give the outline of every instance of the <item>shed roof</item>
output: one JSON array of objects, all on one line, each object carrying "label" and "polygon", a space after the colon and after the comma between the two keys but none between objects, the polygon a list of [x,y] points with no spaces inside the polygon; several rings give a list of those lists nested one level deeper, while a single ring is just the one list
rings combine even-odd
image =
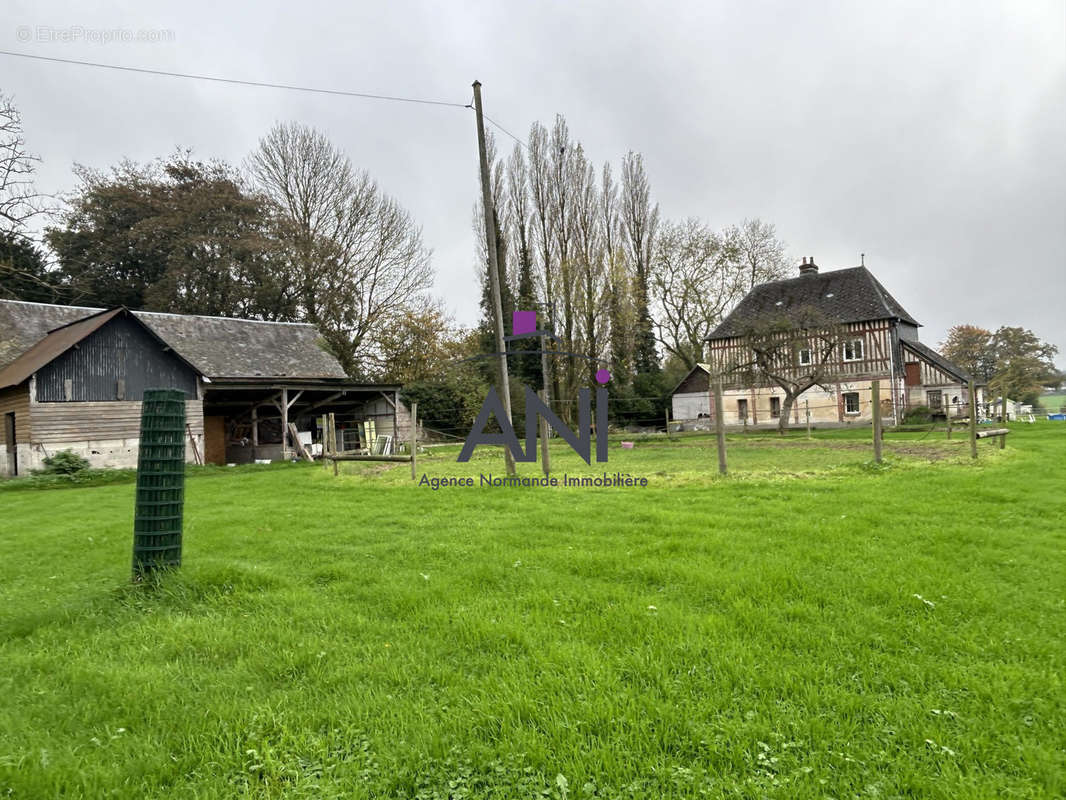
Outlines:
[{"label": "shed roof", "polygon": [[[314,325],[139,311],[132,311],[134,316],[202,374],[210,378],[345,378],[345,373],[338,361],[318,344],[319,334]],[[105,309],[0,300],[0,368],[6,367],[58,328],[99,315]]]},{"label": "shed roof", "polygon": [[952,376],[958,379],[963,383],[967,383],[972,379],[971,375],[931,348],[915,340],[900,339],[902,346]]},{"label": "shed roof", "polygon": [[795,278],[765,283],[755,286],[717,328],[708,335],[707,340],[723,339],[742,335],[747,327],[766,317],[780,317],[803,312],[813,309],[832,323],[846,323],[882,319],[897,319],[917,326],[918,324],[864,266],[802,275]]}]

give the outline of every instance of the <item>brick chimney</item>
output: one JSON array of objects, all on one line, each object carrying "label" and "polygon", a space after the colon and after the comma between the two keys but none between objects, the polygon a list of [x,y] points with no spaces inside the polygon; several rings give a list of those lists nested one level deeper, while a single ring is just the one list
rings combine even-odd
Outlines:
[{"label": "brick chimney", "polygon": [[804,257],[799,269],[800,275],[813,275],[818,273],[819,268],[815,263],[813,257]]}]

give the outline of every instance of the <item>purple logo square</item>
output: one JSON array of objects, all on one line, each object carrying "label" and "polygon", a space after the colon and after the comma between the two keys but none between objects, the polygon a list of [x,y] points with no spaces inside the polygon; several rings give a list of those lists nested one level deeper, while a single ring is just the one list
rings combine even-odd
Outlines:
[{"label": "purple logo square", "polygon": [[512,320],[513,334],[516,336],[535,332],[537,330],[536,315],[537,311],[514,311]]}]

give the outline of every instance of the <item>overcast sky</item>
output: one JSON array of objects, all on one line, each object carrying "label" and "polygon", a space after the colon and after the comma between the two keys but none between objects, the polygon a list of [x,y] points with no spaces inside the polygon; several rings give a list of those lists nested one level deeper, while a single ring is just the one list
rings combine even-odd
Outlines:
[{"label": "overcast sky", "polygon": [[[1059,364],[1066,363],[1066,1],[865,2],[517,3],[314,2],[249,4],[247,13],[221,2],[28,2],[7,1],[0,22],[1,49],[58,57],[281,83],[468,102],[475,77],[483,82],[486,113],[523,138],[531,123],[563,114],[593,161],[617,161],[628,148],[643,152],[656,200],[667,218],[699,216],[717,228],[753,215],[775,223],[795,259],[813,255],[823,270],[857,265],[861,251],[874,274],[923,325],[922,340],[935,346],[952,324],[1023,325],[1060,347]],[[123,73],[0,57],[0,90],[13,95],[23,114],[28,146],[44,159],[38,184],[52,193],[71,189],[73,162],[104,168],[124,158],[149,161],[182,145],[238,164],[276,120],[295,120],[319,127],[415,215],[434,254],[438,291],[462,323],[475,322],[479,292],[473,268],[472,208],[478,189],[474,118],[467,109],[380,102]],[[113,28],[169,42],[102,41]]]}]

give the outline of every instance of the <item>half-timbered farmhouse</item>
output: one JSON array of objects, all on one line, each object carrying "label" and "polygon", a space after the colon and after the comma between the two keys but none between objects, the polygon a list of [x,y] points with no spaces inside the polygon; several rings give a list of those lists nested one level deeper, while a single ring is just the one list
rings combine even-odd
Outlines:
[{"label": "half-timbered farmhouse", "polygon": [[[765,319],[785,319],[815,316],[833,327],[832,352],[821,362],[822,381],[802,394],[791,410],[792,422],[803,423],[809,410],[812,422],[842,424],[873,420],[872,381],[880,381],[882,419],[897,423],[909,407],[928,406],[934,414],[968,415],[967,373],[918,340],[919,324],[864,266],[821,272],[815,262],[804,258],[799,277],[756,285],[707,338],[706,359],[687,374],[673,393],[673,418],[681,421],[712,417],[711,379],[723,373],[723,418],[728,425],[778,425],[785,391],[770,381],[753,381],[750,372],[735,367],[752,361],[749,333]],[[783,368],[798,375],[809,371],[820,341],[813,335],[808,347],[801,340],[785,358],[792,361]]]},{"label": "half-timbered farmhouse", "polygon": [[360,422],[374,421],[377,434],[400,436],[408,432],[411,418],[399,398],[399,386],[366,384],[350,380],[334,357],[319,346],[319,334],[312,325],[54,305],[0,300],[0,409],[4,449],[0,454],[0,475],[19,475],[39,467],[44,458],[58,450],[74,450],[98,467],[133,467],[137,459],[141,399],[146,388],[174,388],[186,392],[187,460],[223,464],[289,458],[297,445],[288,434],[290,422],[296,424],[299,436],[321,441],[316,423],[322,413],[336,414],[339,444],[351,446]]}]

